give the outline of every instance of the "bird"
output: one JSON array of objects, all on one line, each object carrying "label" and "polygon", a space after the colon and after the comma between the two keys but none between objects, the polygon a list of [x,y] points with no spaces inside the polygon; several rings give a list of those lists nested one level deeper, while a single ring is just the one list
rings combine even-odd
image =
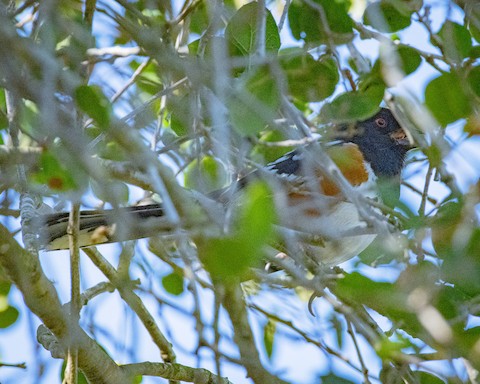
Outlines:
[{"label": "bird", "polygon": [[[377,234],[373,231],[363,230],[369,226],[349,197],[344,195],[340,187],[317,158],[316,143],[296,148],[261,169],[254,170],[229,187],[213,192],[208,196],[224,204],[234,204],[235,194],[231,190],[244,188],[253,179],[267,177],[280,188],[275,188],[275,199],[279,213],[280,227],[286,228],[284,235],[295,239],[295,247],[327,266],[337,265],[357,255],[373,242]],[[324,149],[354,190],[369,199],[378,199],[378,183],[384,180],[394,181],[400,189],[400,178],[407,152],[414,147],[411,136],[398,122],[390,109],[381,107],[372,117],[354,123],[338,125],[333,139]],[[81,247],[153,236],[162,227],[161,220],[165,218],[165,210],[161,203],[112,209],[80,211],[79,243]],[[69,249],[67,230],[69,212],[62,212],[40,216],[40,244],[47,250]],[[296,242],[301,237],[311,239],[305,243]],[[119,223],[128,223],[128,228],[120,228]],[[228,196],[229,203],[224,203]]]}]

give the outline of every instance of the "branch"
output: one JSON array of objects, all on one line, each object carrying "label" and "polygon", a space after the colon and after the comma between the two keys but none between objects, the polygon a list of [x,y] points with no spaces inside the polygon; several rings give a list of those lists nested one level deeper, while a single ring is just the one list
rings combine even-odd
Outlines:
[{"label": "branch", "polygon": [[228,313],[231,320],[234,332],[234,340],[240,351],[241,360],[249,375],[255,383],[270,384],[280,384],[285,382],[274,376],[263,367],[256,346],[252,330],[249,323],[242,290],[239,284],[230,282],[227,284],[214,283],[217,294],[221,294],[222,304]]},{"label": "branch", "polygon": [[162,363],[142,362],[144,363],[122,365],[121,367],[128,376],[132,377],[142,375],[157,376],[172,380],[196,383],[197,384],[234,384],[227,379],[216,375],[205,369],[199,368],[193,368],[178,364],[166,363]]},{"label": "branch", "polygon": [[110,383],[114,384],[121,383],[131,383],[125,374],[98,344],[93,340],[76,324],[71,324],[67,313],[62,307],[56,291],[52,283],[44,274],[38,259],[21,247],[12,237],[6,227],[0,224],[0,264],[13,282],[21,292],[25,303],[34,314],[36,314],[57,339],[64,352],[70,345],[75,344],[78,349],[78,365],[90,382],[95,383]]},{"label": "branch", "polygon": [[175,361],[176,357],[171,344],[162,333],[158,327],[153,317],[147,309],[139,297],[134,293],[129,284],[125,284],[125,280],[105,258],[94,248],[84,248],[83,250],[93,262],[111,282],[119,292],[122,298],[137,315],[142,322],[154,342],[160,350],[161,357],[164,361],[169,363]]}]

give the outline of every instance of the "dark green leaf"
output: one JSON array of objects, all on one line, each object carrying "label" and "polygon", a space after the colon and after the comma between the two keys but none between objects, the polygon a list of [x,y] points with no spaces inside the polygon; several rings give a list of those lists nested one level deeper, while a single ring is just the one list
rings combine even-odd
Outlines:
[{"label": "dark green leaf", "polygon": [[10,291],[11,286],[11,282],[7,280],[0,280],[0,296],[7,296]]},{"label": "dark green leaf", "polygon": [[414,267],[411,267],[412,276],[408,283],[395,284],[384,282],[376,282],[358,273],[347,274],[344,278],[338,280],[335,292],[338,295],[356,303],[360,303],[369,307],[401,325],[403,329],[416,337],[422,330],[420,323],[408,304],[409,292],[414,289],[414,284],[410,281],[419,274],[423,280],[425,273],[414,273]]},{"label": "dark green leaf", "polygon": [[[460,62],[469,55],[472,45],[471,36],[468,30],[464,26],[448,20],[442,25],[442,27],[438,33],[438,36],[441,40],[444,52],[447,57],[455,62]],[[437,45],[436,41],[432,38],[432,44]]]},{"label": "dark green leaf", "polygon": [[9,305],[5,310],[0,312],[0,328],[6,328],[10,326],[15,323],[18,318],[19,314],[18,310],[14,307]]},{"label": "dark green leaf", "polygon": [[[231,51],[234,55],[239,55],[248,56],[255,53],[257,41],[257,26],[259,14],[259,6],[257,2],[252,2],[241,7],[229,22],[226,28],[225,35]],[[265,10],[266,16],[265,47],[267,52],[277,52],[280,47],[280,38],[277,26],[274,19],[269,10]]]},{"label": "dark green leaf", "polygon": [[245,74],[238,82],[233,95],[229,100],[229,107],[231,120],[233,125],[237,132],[244,136],[254,135],[265,129],[265,126],[276,116],[277,110],[280,105],[280,93],[278,88],[277,79],[273,76],[268,68],[262,67],[253,72]]},{"label": "dark green leaf", "polygon": [[413,376],[417,381],[418,383],[425,384],[444,384],[447,382],[446,381],[433,374],[429,372],[421,371],[415,371],[413,372]]},{"label": "dark green leaf", "polygon": [[294,97],[299,99],[304,102],[311,102],[320,101],[328,97],[334,92],[339,79],[338,69],[335,60],[328,58],[316,60],[309,54],[303,54],[301,55],[287,56],[282,59],[281,63],[286,75],[288,82],[288,87],[290,94]]},{"label": "dark green leaf", "polygon": [[465,118],[470,114],[471,110],[470,100],[465,93],[459,76],[453,73],[445,73],[440,76],[432,80],[427,86],[425,92],[425,101],[427,106],[441,125],[445,126],[461,118]]},{"label": "dark green leaf", "polygon": [[181,295],[184,291],[184,285],[183,276],[175,272],[172,272],[172,273],[163,277],[162,278],[162,284],[165,290],[169,293],[176,296]]},{"label": "dark green leaf", "polygon": [[468,74],[467,79],[468,82],[475,95],[480,98],[480,66],[477,66],[472,68]]},{"label": "dark green leaf", "polygon": [[99,87],[95,86],[81,85],[75,91],[75,100],[80,109],[93,119],[101,128],[107,128],[110,122],[111,105],[108,99],[104,95],[102,91]]},{"label": "dark green leaf", "polygon": [[480,294],[480,281],[478,277],[480,274],[480,228],[473,228],[469,234],[466,228],[462,238],[463,242],[455,241],[453,237],[449,248],[442,248],[442,257],[445,259],[442,265],[442,269],[444,276],[444,280],[451,283],[471,296],[475,296]]},{"label": "dark green leaf", "polygon": [[400,57],[402,63],[403,69],[406,75],[413,73],[421,64],[421,57],[416,49],[408,47],[402,46],[398,48],[397,52]]},{"label": "dark green leaf", "polygon": [[192,129],[195,113],[195,102],[193,98],[189,95],[186,95],[178,97],[172,96],[168,98],[167,103],[167,107],[171,114],[171,118],[170,127],[178,136],[182,136],[188,133]]},{"label": "dark green leaf", "polygon": [[[311,6],[305,2],[300,0],[294,0],[290,6],[288,15],[289,22],[293,36],[298,40],[302,39],[310,43],[328,43],[330,39],[339,44],[347,43],[353,39],[353,22],[348,13],[351,4],[351,0],[339,0],[335,1],[327,0],[312,0],[315,6]],[[329,37],[327,30],[332,32]],[[325,18],[321,17],[323,12]],[[324,23],[325,19],[328,25]]]},{"label": "dark green leaf", "polygon": [[365,10],[364,19],[365,24],[370,25],[379,31],[384,32],[394,32],[405,28],[409,26],[411,22],[411,13],[400,12],[392,3],[385,1],[371,3]]},{"label": "dark green leaf", "polygon": [[379,105],[383,94],[383,88],[380,93],[375,89],[372,88],[369,92],[362,93],[358,92],[351,92],[342,94],[338,96],[331,102],[324,105],[321,111],[321,116],[324,121],[335,122],[339,123],[348,122],[360,121],[372,116],[380,109]]},{"label": "dark green leaf", "polygon": [[355,383],[349,380],[338,376],[333,373],[330,373],[330,374],[322,376],[319,377],[320,383],[325,384],[352,384]]}]

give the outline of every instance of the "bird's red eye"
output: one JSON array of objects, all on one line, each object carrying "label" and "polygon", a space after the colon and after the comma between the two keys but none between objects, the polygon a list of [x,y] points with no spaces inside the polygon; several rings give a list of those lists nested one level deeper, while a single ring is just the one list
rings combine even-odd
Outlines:
[{"label": "bird's red eye", "polygon": [[378,118],[376,119],[375,120],[375,124],[380,128],[385,128],[387,125],[387,123],[385,119],[383,118]]}]

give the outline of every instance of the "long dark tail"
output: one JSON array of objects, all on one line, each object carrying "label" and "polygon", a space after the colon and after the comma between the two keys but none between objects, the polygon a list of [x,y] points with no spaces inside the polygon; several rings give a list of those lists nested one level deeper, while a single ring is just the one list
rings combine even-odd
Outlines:
[{"label": "long dark tail", "polygon": [[[164,216],[164,210],[160,204],[150,204],[146,205],[105,210],[80,211],[80,221],[79,242],[81,247],[112,242],[122,241],[147,237],[151,236],[168,226],[168,223],[163,223],[159,218]],[[40,243],[42,247],[51,250],[68,249],[69,245],[67,230],[69,213],[67,212],[52,214],[40,216]],[[151,218],[155,220],[148,220]]]}]

